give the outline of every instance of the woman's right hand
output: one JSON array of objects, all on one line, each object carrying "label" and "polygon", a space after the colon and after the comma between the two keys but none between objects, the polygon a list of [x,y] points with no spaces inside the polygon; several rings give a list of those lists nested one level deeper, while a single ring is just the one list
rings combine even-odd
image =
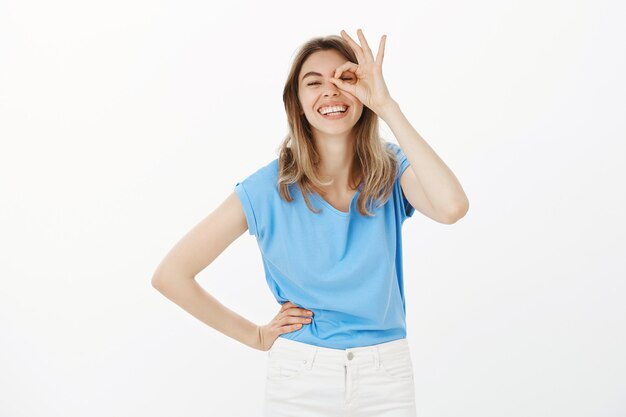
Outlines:
[{"label": "woman's right hand", "polygon": [[290,301],[283,303],[280,310],[271,322],[266,325],[259,326],[260,342],[261,347],[260,350],[264,351],[268,351],[271,347],[276,339],[282,334],[300,329],[302,325],[311,323],[313,314],[309,314],[307,310],[297,306]]}]

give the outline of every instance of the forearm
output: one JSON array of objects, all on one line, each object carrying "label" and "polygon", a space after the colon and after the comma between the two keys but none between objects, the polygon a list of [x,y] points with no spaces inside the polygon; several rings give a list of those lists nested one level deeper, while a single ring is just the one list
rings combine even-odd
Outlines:
[{"label": "forearm", "polygon": [[408,160],[411,168],[422,185],[428,199],[435,209],[443,213],[457,213],[467,211],[468,201],[461,185],[452,171],[441,159],[424,139],[417,132],[402,112],[397,102],[391,100],[385,107],[380,109],[380,116],[391,129]]},{"label": "forearm", "polygon": [[216,330],[246,345],[259,350],[261,345],[258,326],[224,306],[214,297],[201,287],[195,279],[179,279],[174,283],[160,283],[153,281],[153,286],[166,297],[199,320]]}]

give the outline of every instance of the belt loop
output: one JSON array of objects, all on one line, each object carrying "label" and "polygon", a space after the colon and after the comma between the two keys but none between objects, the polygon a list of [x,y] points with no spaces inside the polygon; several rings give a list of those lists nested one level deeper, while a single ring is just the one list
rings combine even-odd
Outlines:
[{"label": "belt loop", "polygon": [[313,347],[310,351],[308,355],[307,354],[307,359],[308,361],[306,365],[307,369],[311,369],[313,366],[314,361],[318,350],[316,347]]}]

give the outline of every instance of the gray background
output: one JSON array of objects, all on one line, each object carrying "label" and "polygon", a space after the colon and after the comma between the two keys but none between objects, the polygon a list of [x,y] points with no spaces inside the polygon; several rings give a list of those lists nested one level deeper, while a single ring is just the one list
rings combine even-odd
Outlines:
[{"label": "gray background", "polygon": [[[383,73],[390,91],[411,123],[456,174],[470,199],[470,212],[455,225],[438,224],[418,212],[403,225],[408,333],[414,360],[418,414],[422,417],[626,416],[625,255],[625,170],[626,106],[625,3],[616,1],[494,1],[224,2],[124,1],[5,1],[0,4],[0,229],[0,416],[260,416],[265,378],[266,353],[249,348],[201,323],[157,292],[149,283],[156,266],[176,241],[224,200],[238,182],[277,156],[275,150],[288,130],[281,95],[290,62],[298,47],[310,37],[347,31],[355,40],[361,27],[375,54],[382,34],[388,34]],[[247,232],[197,277],[202,286],[229,307],[257,324],[267,324],[280,308],[267,288],[256,241]],[[381,124],[381,135],[397,143],[387,125]]]}]

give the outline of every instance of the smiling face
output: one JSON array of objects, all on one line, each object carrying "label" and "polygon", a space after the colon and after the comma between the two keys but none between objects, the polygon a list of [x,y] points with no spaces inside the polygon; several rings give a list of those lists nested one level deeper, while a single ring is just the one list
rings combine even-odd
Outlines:
[{"label": "smiling face", "polygon": [[[298,97],[302,108],[315,136],[322,134],[333,135],[346,135],[350,133],[353,127],[358,121],[363,111],[363,105],[355,96],[339,88],[329,81],[333,76],[336,69],[348,60],[335,49],[314,52],[304,62],[298,77]],[[319,111],[330,104],[342,104],[348,107],[344,113],[333,116],[323,116]],[[346,71],[339,76],[344,82],[353,83],[357,80],[353,72]]]}]

